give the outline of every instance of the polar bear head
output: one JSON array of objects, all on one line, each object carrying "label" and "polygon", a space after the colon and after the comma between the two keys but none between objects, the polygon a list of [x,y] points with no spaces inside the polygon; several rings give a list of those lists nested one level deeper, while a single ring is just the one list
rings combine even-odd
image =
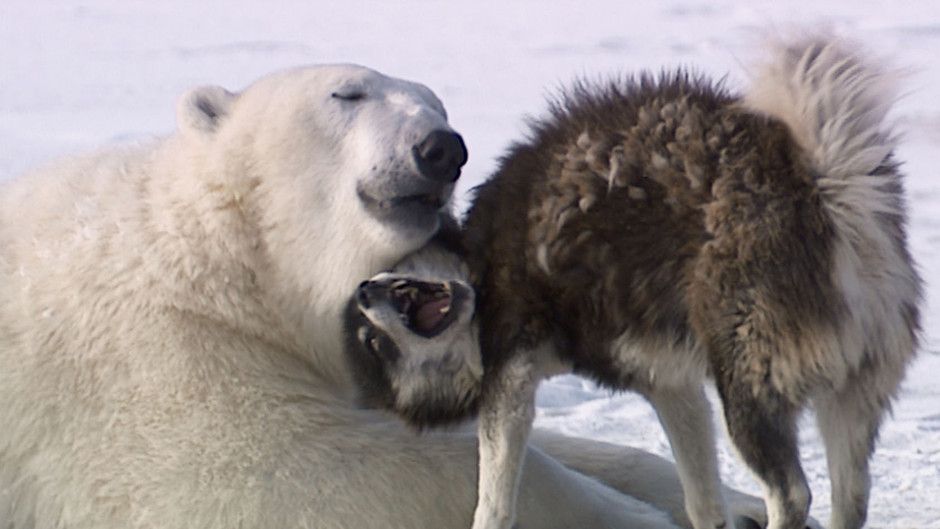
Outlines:
[{"label": "polar bear head", "polygon": [[[426,243],[438,229],[441,212],[447,212],[454,186],[468,155],[461,137],[448,125],[446,112],[436,95],[423,85],[390,77],[357,65],[324,65],[289,70],[263,78],[238,94],[213,86],[198,87],[181,98],[177,112],[180,134],[188,149],[190,162],[202,176],[203,185],[225,195],[247,221],[242,231],[247,231],[262,255],[252,266],[267,294],[273,292],[288,321],[298,321],[310,333],[332,340],[325,346],[339,348],[339,316],[345,301],[359,282],[388,267]],[[323,325],[338,325],[324,331]]]}]

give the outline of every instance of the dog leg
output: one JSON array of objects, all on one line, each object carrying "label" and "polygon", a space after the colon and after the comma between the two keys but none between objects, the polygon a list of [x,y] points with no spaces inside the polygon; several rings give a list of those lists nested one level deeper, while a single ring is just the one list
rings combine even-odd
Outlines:
[{"label": "dog leg", "polygon": [[717,461],[717,453],[710,405],[701,386],[690,385],[682,388],[669,388],[655,387],[644,394],[656,411],[670,442],[685,497],[685,509],[695,529],[716,529],[730,527],[730,519],[722,493],[722,488]]},{"label": "dog leg", "polygon": [[768,517],[768,529],[803,529],[806,525],[811,497],[811,493],[799,461],[796,421],[797,408],[768,384],[762,386],[756,395],[753,384],[736,380],[733,368],[725,369],[716,369],[718,389],[723,401],[727,427],[732,440],[742,457],[764,486]]},{"label": "dog leg", "polygon": [[870,484],[869,463],[883,416],[889,405],[891,395],[900,381],[901,372],[885,368],[876,373],[872,370],[866,370],[849,380],[845,387],[839,391],[825,394],[815,400],[818,426],[825,444],[831,484],[832,510],[829,529],[860,529],[866,521]]},{"label": "dog leg", "polygon": [[478,498],[472,529],[509,529],[515,521],[515,506],[526,445],[534,417],[536,390],[541,379],[533,355],[528,352],[518,352],[485,386],[479,419],[479,467]]}]

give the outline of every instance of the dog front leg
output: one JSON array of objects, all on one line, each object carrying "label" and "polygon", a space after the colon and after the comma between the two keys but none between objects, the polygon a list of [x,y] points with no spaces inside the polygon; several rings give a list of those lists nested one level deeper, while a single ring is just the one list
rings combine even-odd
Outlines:
[{"label": "dog front leg", "polygon": [[655,409],[670,442],[685,496],[686,511],[695,529],[710,529],[731,528],[730,519],[722,493],[711,408],[701,385],[690,384],[683,387],[672,388],[656,387],[643,392]]},{"label": "dog front leg", "polygon": [[534,404],[536,390],[541,379],[534,356],[529,352],[522,352],[515,355],[486,383],[479,418],[479,460],[478,497],[472,529],[509,529],[515,521],[515,506],[527,440],[534,420]]}]

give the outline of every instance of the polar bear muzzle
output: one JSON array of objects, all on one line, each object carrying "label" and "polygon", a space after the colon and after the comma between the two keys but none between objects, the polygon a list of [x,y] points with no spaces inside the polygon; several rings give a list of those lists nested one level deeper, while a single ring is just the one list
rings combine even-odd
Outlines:
[{"label": "polar bear muzzle", "polygon": [[449,128],[438,127],[425,134],[410,146],[410,159],[405,164],[372,169],[383,173],[382,178],[366,178],[357,183],[357,194],[361,203],[370,215],[384,224],[413,232],[430,234],[437,230],[440,211],[447,205],[461,170],[468,157],[466,147],[461,136]]}]

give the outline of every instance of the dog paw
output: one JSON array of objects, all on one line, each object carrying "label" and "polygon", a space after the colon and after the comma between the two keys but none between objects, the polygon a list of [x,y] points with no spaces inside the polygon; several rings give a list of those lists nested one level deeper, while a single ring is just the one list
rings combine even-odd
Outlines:
[{"label": "dog paw", "polygon": [[[765,529],[766,525],[758,522],[757,520],[748,516],[739,516],[735,518],[734,529]],[[823,529],[823,526],[811,518],[807,523],[806,529]]]}]

